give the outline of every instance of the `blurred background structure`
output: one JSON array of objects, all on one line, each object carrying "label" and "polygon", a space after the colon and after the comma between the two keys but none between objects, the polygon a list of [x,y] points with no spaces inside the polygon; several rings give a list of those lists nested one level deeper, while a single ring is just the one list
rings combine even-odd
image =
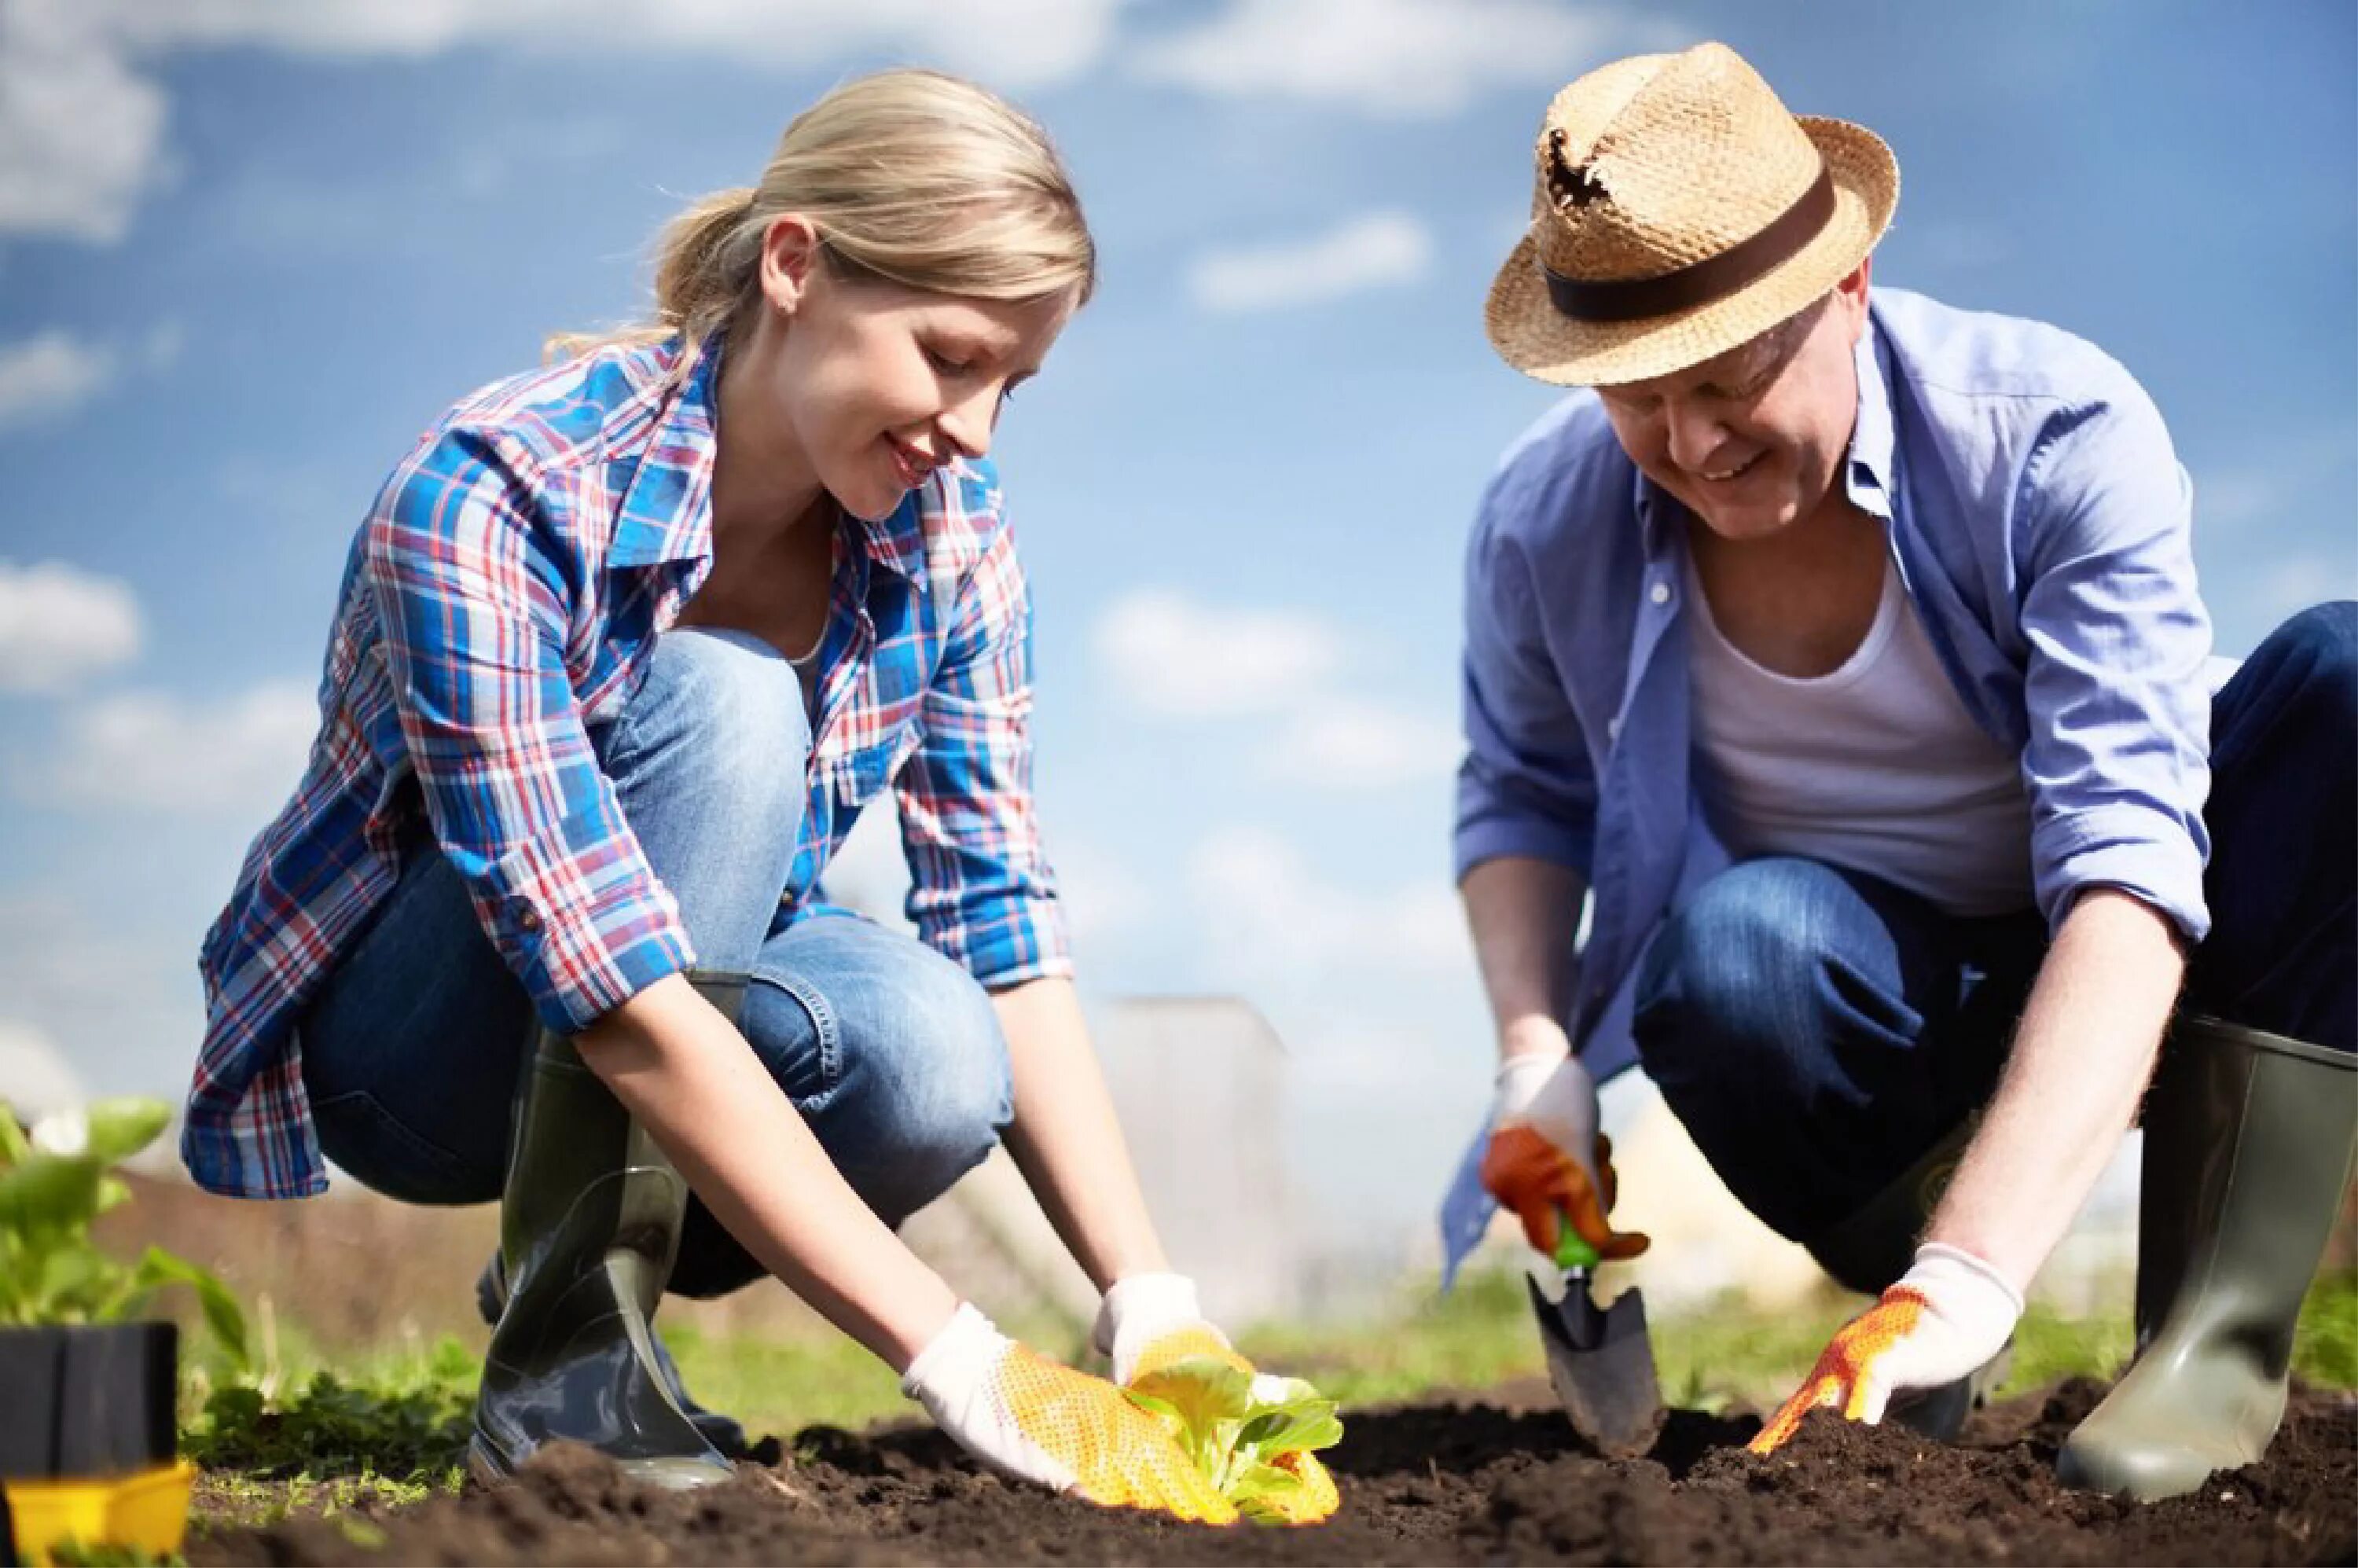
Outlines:
[{"label": "blurred background structure", "polygon": [[[1748,55],[1794,109],[1863,121],[1895,145],[1907,184],[1876,280],[2062,324],[2109,349],[2155,394],[2195,481],[2198,558],[2225,654],[2240,654],[2302,603],[2358,591],[2358,11],[2344,4],[2006,0],[1963,8],[1849,0],[0,0],[0,1092],[29,1098],[183,1088],[201,1023],[194,953],[250,838],[294,784],[313,727],[319,662],[347,542],[385,471],[449,402],[536,362],[546,333],[632,318],[644,297],[648,239],[691,196],[752,178],[786,119],[847,74],[906,60],[971,73],[1022,101],[1064,146],[1102,243],[1105,287],[1004,422],[999,455],[1037,600],[1038,787],[1078,937],[1082,983],[1183,1263],[1246,1260],[1235,1308],[1315,1314],[1433,1265],[1433,1208],[1487,1095],[1487,1022],[1448,877],[1461,548],[1496,455],[1554,395],[1503,369],[1480,338],[1480,299],[1527,211],[1531,137],[1551,93],[1605,58],[1719,37]],[[1630,1223],[1657,1234],[1650,1292],[1812,1289],[1791,1251],[1735,1216],[1667,1118],[1632,1084],[1612,1097]],[[485,1216],[372,1218],[324,1204],[233,1210],[292,1274],[442,1242],[462,1284],[489,1233]],[[889,820],[869,820],[833,879],[837,892],[890,917],[903,884]],[[986,1238],[1021,1206],[962,1195],[927,1244],[1024,1256]],[[2071,1257],[2103,1260],[2127,1215],[2121,1166]],[[1223,1064],[1179,1108],[1167,1075]]]}]

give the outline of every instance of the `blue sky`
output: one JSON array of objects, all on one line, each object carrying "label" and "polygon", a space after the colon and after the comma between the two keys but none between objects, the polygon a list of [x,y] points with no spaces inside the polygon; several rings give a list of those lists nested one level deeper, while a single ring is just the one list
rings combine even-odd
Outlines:
[{"label": "blue sky", "polygon": [[[1036,596],[1042,807],[1077,915],[1087,994],[1238,992],[1261,1006],[1288,1043],[1305,1198],[1368,1236],[1422,1223],[1485,1092],[1487,1024],[1447,878],[1459,556],[1474,498],[1498,452],[1555,395],[1499,366],[1479,335],[1482,293],[1527,211],[1531,135],[1553,89],[1606,57],[1715,36],[1746,52],[1794,109],[1863,121],[1894,144],[1905,183],[1877,280],[2064,325],[2108,348],[2156,395],[2197,484],[2197,553],[2225,652],[2242,653],[2299,604],[2358,590],[2358,21],[2337,4],[1558,5],[1534,0],[1008,0],[993,3],[560,0],[0,0],[0,1052],[52,1053],[89,1089],[179,1091],[201,1026],[193,954],[244,849],[297,773],[333,591],[350,533],[387,468],[450,400],[535,362],[544,334],[634,315],[650,234],[686,197],[752,178],[787,117],[843,75],[904,59],[968,71],[1011,92],[1047,124],[1071,162],[1104,251],[1104,288],[1008,416],[999,451]],[[889,886],[890,847],[863,843],[852,880]]]}]

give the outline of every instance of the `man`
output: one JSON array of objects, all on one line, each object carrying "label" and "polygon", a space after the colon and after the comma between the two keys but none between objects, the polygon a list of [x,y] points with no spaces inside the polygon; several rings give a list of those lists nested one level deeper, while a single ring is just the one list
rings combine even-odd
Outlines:
[{"label": "man", "polygon": [[1891,151],[1860,126],[1794,116],[1732,50],[1708,45],[1606,65],[1562,92],[1542,123],[1533,221],[1488,297],[1488,338],[1510,366],[1579,388],[1511,449],[1487,492],[1470,546],[1457,860],[1464,900],[1498,1028],[1500,1067],[1481,1179],[1545,1252],[1568,1222],[1609,1258],[1644,1249],[1606,1224],[1613,1184],[1594,1085],[1637,1059],[1737,1197],[1877,1304],[1844,1328],[1754,1446],[1767,1452],[1820,1404],[1872,1422],[1889,1407],[1952,1434],[1981,1372],[2009,1341],[2028,1287],[2140,1108],[2147,1132],[2136,1307],[2142,1357],[2062,1451],[2067,1480],[2153,1499],[2260,1454],[2281,1420],[2291,1329],[2343,1189],[2358,1114],[2353,1056],[2353,752],[2358,752],[2358,605],[2321,606],[2280,628],[2214,697],[2204,681],[2211,632],[2190,563],[2190,488],[2152,403],[2117,363],[2065,332],[1868,286],[1898,185]]}]

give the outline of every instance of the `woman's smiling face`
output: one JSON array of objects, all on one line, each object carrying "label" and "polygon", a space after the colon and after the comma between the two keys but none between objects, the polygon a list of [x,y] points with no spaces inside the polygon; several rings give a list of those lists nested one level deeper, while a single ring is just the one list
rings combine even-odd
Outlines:
[{"label": "woman's smiling face", "polygon": [[849,513],[872,521],[888,515],[942,463],[986,456],[1005,397],[1037,371],[1076,307],[1070,291],[1030,300],[1001,301],[930,292],[848,273],[812,239],[806,225],[787,218],[773,224],[763,265],[763,290],[771,305],[750,344],[758,398],[806,470]]},{"label": "woman's smiling face", "polygon": [[1834,291],[1786,322],[1696,366],[1662,377],[1597,388],[1600,400],[1626,452],[1647,476],[1687,506],[1712,532],[1733,541],[1766,537],[1810,515],[1832,491],[1855,421],[1857,390],[1853,351],[1865,322],[1868,264],[1864,264]]}]

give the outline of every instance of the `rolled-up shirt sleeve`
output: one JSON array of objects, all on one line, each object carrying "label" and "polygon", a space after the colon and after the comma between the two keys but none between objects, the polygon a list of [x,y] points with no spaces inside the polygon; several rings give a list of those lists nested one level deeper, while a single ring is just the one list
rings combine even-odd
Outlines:
[{"label": "rolled-up shirt sleeve", "polygon": [[2190,943],[2201,940],[2210,925],[2201,885],[2209,842],[2201,814],[2208,790],[2210,621],[2198,592],[2190,539],[2190,487],[2152,401],[2117,367],[2104,380],[2104,395],[2060,409],[2046,421],[2017,494],[2018,558],[2025,563],[2020,626],[2029,648],[2025,689],[2029,730],[2022,767],[2032,806],[2032,852],[2037,899],[2052,929],[2082,890],[2104,885],[2129,893],[2165,914]]},{"label": "rolled-up shirt sleeve", "polygon": [[1597,787],[1580,723],[1545,641],[1528,559],[1504,525],[1509,491],[1503,474],[1486,495],[1468,550],[1466,579],[1462,716],[1467,749],[1457,777],[1455,860],[1458,879],[1487,860],[1526,856],[1559,864],[1590,876]]},{"label": "rolled-up shirt sleeve", "polygon": [[957,597],[939,666],[923,698],[923,738],[894,782],[904,849],[913,878],[907,910],[921,939],[992,988],[1073,972],[1065,915],[1040,831],[1032,784],[1031,599],[1009,527],[994,529]]},{"label": "rolled-up shirt sleeve", "polygon": [[361,564],[377,618],[404,740],[438,846],[467,889],[481,925],[551,1029],[576,1032],[656,980],[688,967],[694,957],[675,901],[652,871],[592,749],[563,657],[570,591],[565,568],[541,543],[552,531],[535,528],[536,508],[548,503],[522,480],[523,460],[502,452],[489,434],[455,427],[422,449],[390,479],[366,523]]}]

